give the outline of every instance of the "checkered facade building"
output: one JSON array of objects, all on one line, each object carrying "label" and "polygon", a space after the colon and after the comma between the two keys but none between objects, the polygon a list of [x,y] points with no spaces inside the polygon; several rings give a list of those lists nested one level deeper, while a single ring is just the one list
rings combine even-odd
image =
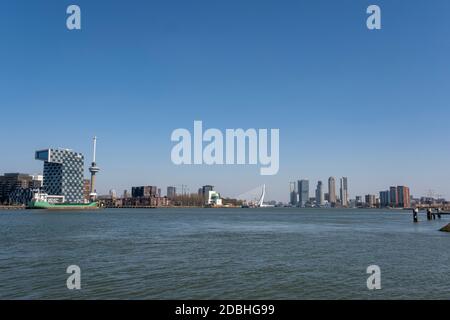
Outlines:
[{"label": "checkered facade building", "polygon": [[84,201],[83,189],[84,169],[84,156],[80,153],[75,152],[67,149],[47,149],[47,150],[36,151],[36,159],[44,161],[43,180],[43,187],[46,193],[50,195],[61,195],[65,197],[65,202],[70,203],[83,203]]}]

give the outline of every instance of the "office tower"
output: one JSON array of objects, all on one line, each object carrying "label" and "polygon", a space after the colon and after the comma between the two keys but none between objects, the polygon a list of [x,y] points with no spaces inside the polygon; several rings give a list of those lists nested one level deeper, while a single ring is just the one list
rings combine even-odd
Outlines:
[{"label": "office tower", "polygon": [[374,207],[376,204],[376,196],[374,195],[369,195],[371,194],[365,196],[365,198],[366,206],[369,207]]},{"label": "office tower", "polygon": [[290,199],[290,203],[292,206],[296,206],[298,202],[298,193],[297,189],[296,184],[295,182],[290,182],[290,195],[289,193]]},{"label": "office tower", "polygon": [[50,195],[64,196],[64,201],[68,203],[83,203],[83,180],[84,156],[81,154],[68,149],[46,149],[35,152],[35,159],[44,161],[43,187],[45,192]]},{"label": "office tower", "polygon": [[387,191],[381,191],[380,194],[380,204],[382,207],[386,207],[390,205],[390,192],[389,190]]},{"label": "office tower", "polygon": [[398,205],[398,196],[397,187],[393,186],[391,186],[390,189],[390,205],[393,207],[397,207]]},{"label": "office tower", "polygon": [[173,199],[176,195],[176,187],[172,186],[168,186],[170,187],[167,187],[167,196],[169,199]]},{"label": "office tower", "polygon": [[398,206],[404,208],[409,208],[410,206],[410,191],[408,187],[404,186],[399,186],[397,187],[398,201]]},{"label": "office tower", "polygon": [[334,177],[330,177],[328,180],[328,202],[329,200],[330,204],[335,205],[336,203],[336,190],[335,179]]},{"label": "office tower", "polygon": [[9,202],[9,194],[18,189],[22,189],[29,188],[33,180],[32,176],[27,174],[17,173],[6,173],[2,176],[0,176],[0,204]]},{"label": "office tower", "polygon": [[317,187],[316,190],[316,205],[319,206],[323,206],[324,204],[324,197],[322,181],[318,181]]},{"label": "office tower", "polygon": [[154,196],[157,196],[157,187],[155,186],[140,186],[136,187],[132,187],[132,189],[131,194],[133,198],[156,197]]},{"label": "office tower", "polygon": [[298,192],[299,198],[298,202],[300,207],[305,207],[306,204],[309,200],[309,180],[303,179],[305,180],[299,180],[298,183]]},{"label": "office tower", "polygon": [[362,196],[356,196],[355,201],[357,206],[361,206],[362,204]]},{"label": "office tower", "polygon": [[290,203],[292,206],[296,206],[298,202],[298,196],[296,191],[295,190],[290,192]]},{"label": "office tower", "polygon": [[340,195],[341,203],[343,207],[347,207],[348,205],[348,178],[346,177],[342,177],[340,180]]},{"label": "office tower", "polygon": [[209,196],[209,191],[214,191],[214,186],[210,185],[204,185],[206,186],[202,186],[201,191],[200,190],[202,197],[203,195],[203,198],[207,199]]}]

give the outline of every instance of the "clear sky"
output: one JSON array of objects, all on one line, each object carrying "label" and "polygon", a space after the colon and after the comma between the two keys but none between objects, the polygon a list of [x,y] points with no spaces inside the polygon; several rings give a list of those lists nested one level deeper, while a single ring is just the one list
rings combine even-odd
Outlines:
[{"label": "clear sky", "polygon": [[[34,160],[34,150],[48,147],[66,147],[82,152],[90,159],[92,135],[98,135],[98,164],[102,170],[98,176],[98,192],[103,193],[115,188],[119,193],[133,185],[159,185],[164,191],[167,185],[187,184],[192,192],[203,184],[213,184],[224,196],[235,196],[266,182],[268,199],[288,200],[289,181],[309,177],[312,190],[319,179],[325,183],[329,176],[348,176],[350,197],[386,190],[390,185],[409,185],[413,195],[427,194],[429,188],[450,198],[449,100],[450,96],[450,4],[448,0],[420,1],[338,0],[281,1],[269,0],[109,1],[61,0],[47,1],[1,0],[0,21],[0,124],[1,145],[0,172],[42,172],[42,162]],[[177,128],[192,129],[194,120],[201,120],[207,128],[280,128],[280,170],[276,176],[259,176],[259,166],[174,166],[170,159],[172,131]],[[69,31],[66,27],[66,7],[71,4],[80,5],[82,12],[82,31]],[[382,30],[371,31],[366,28],[366,7],[371,4],[380,5],[382,12]]]}]

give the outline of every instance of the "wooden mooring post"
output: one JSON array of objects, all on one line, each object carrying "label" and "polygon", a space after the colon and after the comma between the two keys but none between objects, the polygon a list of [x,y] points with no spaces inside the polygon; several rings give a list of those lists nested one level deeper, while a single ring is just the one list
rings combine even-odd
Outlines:
[{"label": "wooden mooring post", "polygon": [[418,221],[418,214],[419,210],[416,208],[414,209],[413,210],[413,219],[414,223],[417,223]]}]

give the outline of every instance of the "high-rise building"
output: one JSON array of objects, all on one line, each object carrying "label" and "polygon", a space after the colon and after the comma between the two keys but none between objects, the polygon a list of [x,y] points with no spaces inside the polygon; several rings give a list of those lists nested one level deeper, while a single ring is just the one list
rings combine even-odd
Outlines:
[{"label": "high-rise building", "polygon": [[393,207],[397,207],[398,205],[398,196],[397,187],[391,185],[389,193],[390,201],[390,206]]},{"label": "high-rise building", "polygon": [[355,202],[356,206],[361,206],[363,204],[362,201],[362,196],[356,196],[355,198]]},{"label": "high-rise building", "polygon": [[380,194],[380,204],[382,207],[386,207],[390,205],[390,192],[389,190],[387,191],[381,191]]},{"label": "high-rise building", "polygon": [[397,187],[398,201],[398,206],[404,208],[409,208],[410,206],[410,191],[408,187],[404,186],[399,186]]},{"label": "high-rise building", "polygon": [[298,202],[300,207],[305,207],[306,204],[309,200],[309,180],[304,179],[298,181],[298,188],[299,202]]},{"label": "high-rise building", "polygon": [[343,207],[347,207],[348,205],[348,178],[346,177],[342,177],[340,180],[340,194],[341,204]]},{"label": "high-rise building", "polygon": [[203,187],[199,189],[200,195],[203,196],[204,199],[208,199],[209,195],[209,191],[214,191],[214,186],[210,185],[204,185],[206,186],[201,186]]},{"label": "high-rise building", "polygon": [[375,207],[376,203],[376,196],[374,195],[368,194],[370,195],[366,195],[365,198],[366,206],[372,208],[370,207]]},{"label": "high-rise building", "polygon": [[295,206],[297,206],[298,202],[298,198],[297,183],[293,182],[290,182],[290,195],[289,193],[290,199],[290,205]]},{"label": "high-rise building", "polygon": [[176,195],[176,187],[172,186],[168,186],[170,187],[167,187],[167,196],[169,199],[173,199]]},{"label": "high-rise building", "polygon": [[319,206],[323,206],[324,204],[324,199],[323,186],[322,181],[318,181],[317,187],[316,190],[316,205]]},{"label": "high-rise building", "polygon": [[328,180],[328,196],[330,204],[335,205],[336,203],[336,188],[335,179],[334,177],[330,177]]},{"label": "high-rise building", "polygon": [[154,196],[157,196],[157,187],[155,186],[140,186],[136,187],[132,187],[132,189],[131,194],[133,198],[156,197]]},{"label": "high-rise building", "polygon": [[70,203],[83,203],[83,186],[84,156],[81,154],[68,149],[46,149],[35,152],[35,159],[44,161],[43,184],[44,191],[50,195],[64,196],[64,201]]},{"label": "high-rise building", "polygon": [[2,176],[0,176],[0,204],[9,202],[9,195],[17,189],[23,189],[30,188],[30,186],[33,182],[33,177],[27,174],[17,173],[6,173]]}]

